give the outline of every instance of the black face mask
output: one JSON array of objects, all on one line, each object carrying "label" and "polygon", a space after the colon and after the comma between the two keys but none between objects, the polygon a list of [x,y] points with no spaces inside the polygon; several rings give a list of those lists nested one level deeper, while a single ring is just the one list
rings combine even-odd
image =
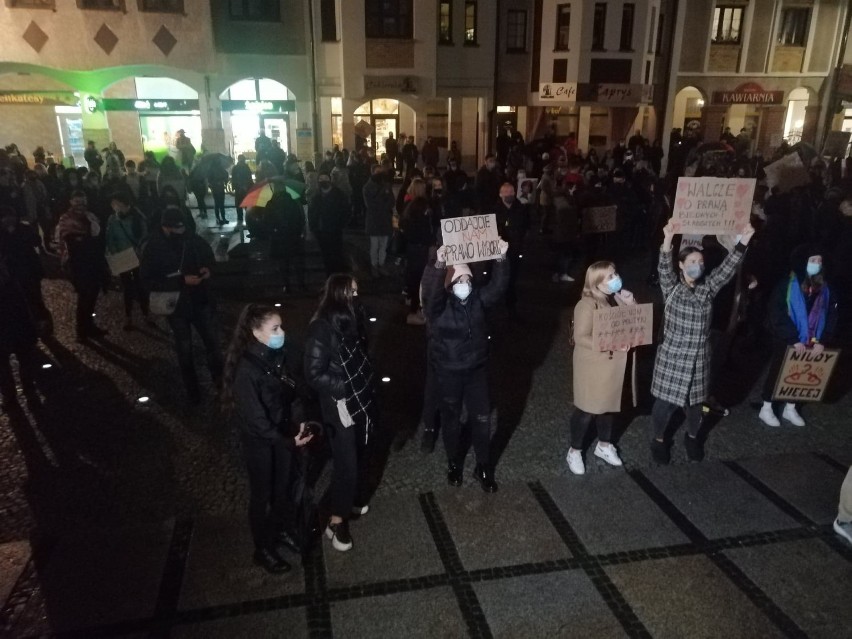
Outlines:
[{"label": "black face mask", "polygon": [[320,186],[321,191],[325,193],[329,192],[331,189],[331,184],[327,183],[321,183]]}]

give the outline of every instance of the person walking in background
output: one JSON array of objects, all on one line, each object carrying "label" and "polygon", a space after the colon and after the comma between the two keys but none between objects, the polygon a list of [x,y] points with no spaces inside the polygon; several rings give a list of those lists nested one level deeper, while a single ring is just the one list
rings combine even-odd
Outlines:
[{"label": "person walking in background", "polygon": [[100,175],[104,161],[93,140],[89,140],[86,148],[84,152],[84,158],[89,170]]},{"label": "person walking in background", "polygon": [[218,225],[223,226],[228,223],[225,206],[225,191],[226,185],[230,177],[226,168],[224,167],[221,158],[212,162],[207,174],[207,179],[213,199],[215,216]]},{"label": "person walking in background", "polygon": [[466,452],[462,447],[461,418],[462,405],[466,407],[472,427],[472,438],[476,461],[474,475],[485,492],[496,492],[498,488],[490,451],[491,425],[487,369],[489,345],[488,326],[485,311],[496,304],[504,295],[509,275],[506,257],[509,247],[505,241],[499,240],[500,257],[495,261],[491,281],[481,288],[474,288],[470,268],[465,264],[447,265],[446,247],[438,248],[435,265],[425,269],[422,282],[425,315],[429,330],[429,357],[439,386],[441,423],[444,444],[448,461],[447,480],[451,486],[461,486]]},{"label": "person walking in background", "polygon": [[291,267],[294,271],[300,290],[306,291],[305,276],[304,251],[305,219],[302,207],[297,201],[292,198],[283,185],[279,185],[279,190],[275,191],[265,210],[265,220],[270,238],[270,258],[279,260],[284,283],[283,289],[285,293],[291,290]]},{"label": "person walking in background", "polygon": [[373,367],[367,351],[367,339],[364,312],[358,301],[358,285],[355,279],[345,274],[335,274],[326,281],[319,306],[309,326],[304,355],[305,382],[318,394],[326,433],[331,446],[334,467],[331,488],[331,517],[325,532],[336,551],[348,551],[354,546],[348,524],[351,515],[365,515],[369,510],[369,493],[366,474],[376,421],[376,394]]},{"label": "person walking in background", "polygon": [[97,327],[93,319],[99,292],[107,287],[109,280],[109,274],[100,237],[101,231],[100,223],[95,215],[88,210],[86,194],[81,191],[77,191],[71,194],[70,209],[60,217],[56,230],[56,238],[59,245],[61,262],[67,268],[77,296],[75,319],[77,341],[81,342],[106,335],[107,331]]},{"label": "person walking in background", "polygon": [[370,181],[363,187],[363,195],[366,213],[366,219],[365,230],[370,242],[370,260],[372,273],[374,277],[384,273],[384,265],[386,259],[389,239],[393,233],[393,217],[395,201],[391,186],[387,181],[382,178],[382,168],[374,165]]},{"label": "person walking in background", "polygon": [[657,351],[651,393],[656,398],[652,413],[654,436],[651,443],[652,456],[657,463],[666,464],[670,461],[670,451],[665,439],[671,417],[679,410],[686,412],[687,430],[684,441],[689,460],[700,461],[704,455],[703,444],[699,437],[702,418],[702,405],[707,399],[709,387],[710,359],[709,334],[713,299],[721,288],[732,279],[754,233],[750,224],[746,226],[736,247],[708,277],[704,278],[704,259],[701,251],[694,247],[683,248],[678,255],[679,275],[675,274],[671,255],[674,230],[671,221],[664,227],[664,239],[659,258],[659,279],[665,301],[663,342]]},{"label": "person walking in background", "polygon": [[514,185],[505,182],[499,189],[499,202],[494,209],[501,238],[508,242],[508,256],[510,268],[509,279],[506,290],[506,305],[510,315],[517,320],[517,283],[520,272],[523,253],[524,240],[530,225],[530,217],[528,208],[516,199]]},{"label": "person walking in background", "polygon": [[174,190],[182,204],[185,203],[187,190],[185,177],[176,163],[174,159],[170,156],[166,156],[163,160],[157,178],[157,192],[162,196],[166,188],[170,187]]},{"label": "person walking in background", "polygon": [[253,184],[253,178],[251,170],[246,161],[245,155],[241,154],[237,156],[237,162],[233,167],[231,173],[231,181],[234,191],[234,198],[237,220],[237,225],[241,227],[244,223],[244,210],[241,204]]},{"label": "person walking in background", "polygon": [[[766,426],[779,427],[781,423],[776,415],[772,400],[774,389],[789,346],[801,355],[807,351],[819,356],[833,337],[837,322],[837,303],[833,291],[826,280],[822,251],[815,246],[801,245],[793,251],[790,262],[791,270],[789,277],[780,280],[771,294],[768,310],[768,323],[773,340],[772,354],[762,393],[763,403],[758,416]],[[794,426],[804,427],[806,423],[798,412],[794,402],[786,402],[781,417]]]},{"label": "person walking in background", "polygon": [[179,155],[181,168],[188,171],[192,167],[196,154],[196,150],[190,138],[186,135],[184,129],[179,129],[177,133],[174,143]]},{"label": "person walking in background", "polygon": [[279,309],[265,305],[249,304],[243,310],[238,321],[226,356],[222,387],[222,408],[225,413],[232,415],[236,424],[249,477],[249,500],[248,519],[254,545],[253,562],[273,575],[291,571],[291,565],[281,555],[282,548],[299,553],[300,549],[292,538],[293,508],[289,493],[296,449],[309,443],[313,436],[306,429],[304,407],[295,394],[285,347],[285,334]]},{"label": "person walking in background", "polygon": [[406,287],[409,300],[409,313],[405,322],[410,325],[421,325],[426,323],[420,304],[420,282],[428,261],[429,248],[435,244],[434,215],[427,197],[426,182],[420,178],[415,178],[411,183],[408,192],[410,199],[403,213],[400,225],[401,230],[405,238],[406,252]]},{"label": "person walking in background", "polygon": [[311,201],[308,208],[308,222],[310,230],[316,239],[321,252],[327,277],[335,273],[347,271],[343,245],[343,231],[348,220],[348,213],[349,205],[344,194],[332,184],[329,172],[320,172],[318,178],[319,191]]},{"label": "person walking in background", "polygon": [[[106,238],[106,250],[108,255],[117,255],[127,250],[133,250],[137,255],[141,255],[142,245],[147,236],[147,227],[144,215],[133,205],[129,194],[116,193],[111,196],[111,207],[114,212],[107,221]],[[123,293],[125,314],[124,331],[133,330],[132,312],[133,302],[137,302],[147,324],[154,325],[149,316],[148,296],[142,286],[138,264],[136,267],[119,274]]]},{"label": "person walking in background", "polygon": [[624,395],[629,395],[635,408],[636,402],[636,362],[628,347],[618,351],[600,351],[592,341],[595,310],[636,304],[633,294],[622,288],[622,280],[612,262],[600,261],[593,264],[587,269],[582,296],[574,310],[573,395],[575,409],[570,422],[570,435],[571,443],[566,459],[571,472],[578,475],[586,473],[583,457],[584,442],[590,426],[595,424],[598,440],[593,454],[612,466],[622,466],[622,462],[611,439],[615,418],[622,412]]},{"label": "person walking in background", "polygon": [[384,141],[386,157],[391,164],[392,170],[395,172],[400,169],[398,156],[399,156],[399,145],[397,139],[395,139],[392,130],[387,139]]}]

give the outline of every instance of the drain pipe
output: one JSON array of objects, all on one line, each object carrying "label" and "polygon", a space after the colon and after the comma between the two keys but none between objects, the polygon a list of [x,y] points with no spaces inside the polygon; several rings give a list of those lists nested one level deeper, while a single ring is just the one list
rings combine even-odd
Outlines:
[{"label": "drain pipe", "polygon": [[310,37],[309,36],[311,55],[311,74],[312,92],[312,118],[314,157],[310,161],[314,161],[315,157],[321,154],[321,144],[319,123],[316,67],[317,63],[316,58],[315,33],[314,8],[315,0],[308,0]]}]

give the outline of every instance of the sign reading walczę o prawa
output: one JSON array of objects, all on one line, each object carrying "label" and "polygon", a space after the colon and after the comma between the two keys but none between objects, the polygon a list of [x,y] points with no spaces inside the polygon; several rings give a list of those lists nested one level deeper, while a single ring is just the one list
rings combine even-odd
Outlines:
[{"label": "sign reading walcz\u0119 o prawa", "polygon": [[752,178],[679,177],[671,222],[675,233],[702,235],[737,235],[749,221],[756,180]]},{"label": "sign reading walcz\u0119 o prawa", "polygon": [[791,402],[817,402],[822,401],[833,370],[839,358],[840,350],[825,349],[821,354],[815,354],[809,349],[799,355],[792,347],[788,347],[782,367],[777,380],[773,395],[773,400]]}]

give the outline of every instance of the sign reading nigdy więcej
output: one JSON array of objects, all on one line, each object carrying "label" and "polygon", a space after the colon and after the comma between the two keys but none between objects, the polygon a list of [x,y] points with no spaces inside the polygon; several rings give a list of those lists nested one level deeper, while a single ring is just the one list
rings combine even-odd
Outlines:
[{"label": "sign reading nigdy wi\u0119cej", "polygon": [[752,178],[679,177],[671,222],[675,233],[682,233],[698,235],[734,235],[739,234],[749,221],[756,180]]},{"label": "sign reading nigdy wi\u0119cej", "polygon": [[441,221],[441,226],[443,245],[446,249],[447,264],[452,265],[462,263],[469,263],[494,259],[500,257],[499,243],[500,239],[495,214],[484,214],[450,218]]},{"label": "sign reading nigdy wi\u0119cej", "polygon": [[652,343],[653,333],[653,304],[647,303],[603,308],[595,311],[593,325],[593,344],[600,351],[616,351]]},{"label": "sign reading nigdy wi\u0119cej", "polygon": [[800,354],[796,352],[794,348],[788,347],[776,384],[773,395],[774,401],[799,402],[817,402],[822,401],[832,373],[840,354],[840,350],[825,349],[821,354],[816,354],[810,349]]}]

